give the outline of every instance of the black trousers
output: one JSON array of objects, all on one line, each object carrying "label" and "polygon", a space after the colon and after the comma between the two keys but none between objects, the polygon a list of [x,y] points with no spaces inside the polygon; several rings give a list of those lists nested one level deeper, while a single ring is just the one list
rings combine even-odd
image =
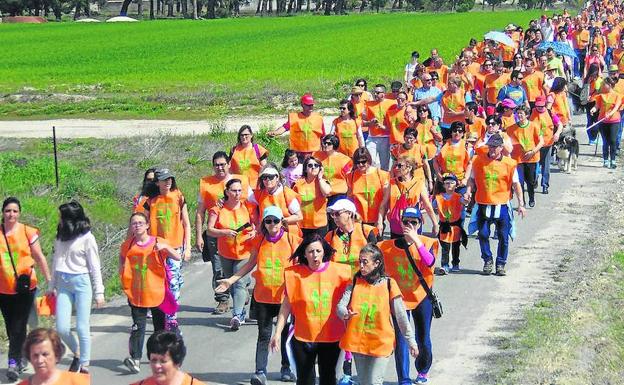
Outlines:
[{"label": "black trousers", "polygon": [[297,370],[297,385],[315,385],[315,362],[318,357],[319,381],[319,385],[336,385],[336,367],[339,356],[341,350],[338,342],[326,343],[313,343],[303,342],[293,338],[291,344]]},{"label": "black trousers", "polygon": [[538,163],[536,162],[534,163],[522,163],[518,165],[519,170],[521,175],[521,180],[520,180],[522,187],[523,195],[525,191],[528,192],[529,201],[534,201],[535,195],[536,179],[536,168]]},{"label": "black trousers", "polygon": [[22,294],[0,294],[0,310],[4,318],[6,331],[9,341],[9,345],[8,358],[18,361],[22,358],[22,347],[26,338],[27,326],[29,315],[34,301],[35,289],[29,292]]},{"label": "black trousers", "polygon": [[[129,303],[133,323],[129,340],[129,344],[130,356],[134,359],[141,359],[143,349],[147,318],[147,312],[150,308],[138,307]],[[154,332],[166,329],[165,328],[165,314],[157,307],[151,308],[152,313],[152,319],[154,327]]]},{"label": "black trousers", "polygon": [[[219,256],[216,251],[217,249],[217,239],[213,237],[208,236],[205,230],[202,234],[204,241],[204,248],[202,252],[204,260],[210,259],[212,270],[212,285],[213,291],[218,286],[217,281],[218,280],[225,278],[222,269],[221,264],[221,260]],[[229,291],[222,293],[214,292],[214,298],[216,302],[225,302],[229,301],[230,296]],[[213,252],[209,252],[210,249]]]},{"label": "black trousers", "polygon": [[[277,316],[280,308],[280,304],[259,303],[252,297],[252,307],[254,310],[254,316],[258,323],[258,335],[256,347],[256,354],[255,358],[256,366],[256,372],[261,372],[266,373],[268,360],[269,349],[269,343],[272,335],[273,327],[273,318]],[[287,322],[281,334],[281,344],[280,348],[281,358],[281,363],[282,367],[289,367],[290,363],[287,354],[286,345],[290,324]]]},{"label": "black trousers", "polygon": [[459,265],[460,261],[459,257],[460,253],[460,248],[461,242],[459,241],[450,243],[442,241],[440,241],[441,251],[441,266],[449,266],[449,253],[452,252],[452,265]]}]

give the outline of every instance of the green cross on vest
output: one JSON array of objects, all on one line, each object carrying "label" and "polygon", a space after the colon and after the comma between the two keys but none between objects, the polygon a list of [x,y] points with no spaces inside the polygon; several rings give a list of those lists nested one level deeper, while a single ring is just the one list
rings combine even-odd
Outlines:
[{"label": "green cross on vest", "polygon": [[445,209],[447,210],[443,210],[443,215],[445,219],[446,222],[450,222],[452,218],[452,213],[450,209]]},{"label": "green cross on vest", "polygon": [[372,205],[374,202],[374,198],[376,191],[377,190],[373,187],[369,187],[367,186],[364,190],[365,199],[366,199],[369,205]]},{"label": "green cross on vest", "polygon": [[320,293],[318,289],[314,289],[312,292],[311,299],[314,307],[312,315],[320,318],[329,315],[330,310],[329,297],[329,293],[326,289],[322,289]]},{"label": "green cross on vest", "polygon": [[498,178],[498,174],[496,171],[492,170],[493,171],[487,171],[487,169],[485,173],[486,189],[489,191],[493,190],[495,187]]},{"label": "green cross on vest", "polygon": [[311,124],[307,121],[303,123],[301,127],[301,130],[303,133],[306,141],[310,140],[310,134],[312,131],[313,130]]},{"label": "green cross on vest", "polygon": [[135,281],[134,279],[135,288],[142,292],[146,285],[146,278],[148,269],[148,265],[146,261],[139,262],[140,257],[136,256],[134,265],[135,275]]},{"label": "green cross on vest", "polygon": [[520,134],[519,137],[519,141],[524,151],[528,151],[530,148],[530,139],[524,134]]},{"label": "green cross on vest", "polygon": [[283,267],[281,260],[279,258],[275,258],[276,254],[273,249],[272,251],[271,249],[270,258],[266,258],[266,262],[264,268],[266,272],[263,276],[263,281],[266,286],[272,287],[281,285],[281,278]]},{"label": "green cross on vest", "polygon": [[310,190],[305,190],[302,195],[301,193],[302,206],[301,204],[302,211],[309,212],[314,210],[313,199],[314,201],[314,195]]},{"label": "green cross on vest", "polygon": [[446,167],[447,171],[455,172],[456,170],[456,166],[458,159],[458,157],[454,155],[450,154],[445,158]]},{"label": "green cross on vest", "polygon": [[327,180],[327,181],[331,183],[332,182],[336,169],[335,171],[335,166],[334,166],[330,164],[325,167],[324,168],[324,176]]},{"label": "green cross on vest", "polygon": [[242,159],[237,163],[239,163],[240,173],[244,173],[248,171],[250,169],[251,163],[249,159]]},{"label": "green cross on vest", "polygon": [[360,305],[360,329],[373,329],[375,326],[375,319],[378,312],[377,305],[376,303],[369,304],[368,302],[362,302]]},{"label": "green cross on vest", "polygon": [[[2,260],[3,270],[6,272],[12,272],[13,268],[11,262],[11,258],[13,261],[13,265],[14,263],[17,268],[17,259],[18,255],[14,254],[12,258],[11,257],[8,251],[7,251],[2,254]],[[12,250],[17,250],[17,245],[13,244],[9,244],[8,247]]]},{"label": "green cross on vest", "polygon": [[344,130],[346,131],[341,131],[340,135],[341,139],[341,143],[342,142],[346,145],[351,145],[353,141],[354,137],[352,132],[350,131],[348,131]]},{"label": "green cross on vest", "polygon": [[159,227],[161,227],[162,228],[164,232],[169,232],[171,228],[172,224],[171,222],[172,220],[172,211],[166,204],[164,209],[160,208],[157,209],[157,212],[156,217],[158,221]]}]

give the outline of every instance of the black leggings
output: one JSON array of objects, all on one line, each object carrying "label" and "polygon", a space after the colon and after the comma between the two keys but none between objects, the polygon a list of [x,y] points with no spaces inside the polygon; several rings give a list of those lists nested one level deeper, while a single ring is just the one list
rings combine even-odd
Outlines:
[{"label": "black leggings", "polygon": [[602,137],[603,145],[602,144],[603,152],[603,160],[608,160],[615,161],[616,157],[617,144],[617,135],[619,128],[619,122],[612,123],[601,123],[599,126],[600,133]]},{"label": "black leggings", "polygon": [[319,385],[336,385],[336,367],[339,356],[341,350],[338,342],[324,343],[313,343],[303,342],[293,338],[291,342],[291,346],[296,364],[297,374],[297,385],[315,385],[315,362],[318,357],[319,381]]},{"label": "black leggings", "polygon": [[440,241],[441,251],[441,262],[442,266],[448,266],[449,262],[449,252],[452,252],[452,263],[454,266],[459,265],[460,261],[459,257],[460,253],[460,248],[461,242],[459,241],[451,243]]},{"label": "black leggings", "polygon": [[[147,313],[150,308],[140,307],[135,306],[129,303],[133,323],[131,330],[129,341],[129,353],[132,358],[140,360],[142,356],[147,320]],[[165,328],[165,313],[157,307],[151,308],[152,314],[152,320],[154,327],[154,332],[166,329]]]},{"label": "black leggings", "polygon": [[[253,313],[258,323],[258,334],[255,359],[256,365],[256,372],[262,372],[266,374],[269,351],[268,349],[273,329],[273,318],[277,316],[280,308],[280,304],[259,303],[252,296],[252,303]],[[281,345],[280,349],[281,355],[281,363],[282,367],[290,367],[286,349],[286,344],[289,332],[290,323],[286,323],[281,335]]]},{"label": "black leggings", "polygon": [[34,301],[35,289],[29,292],[22,294],[0,294],[0,310],[4,318],[6,331],[9,341],[9,345],[8,358],[18,361],[22,358],[22,347],[26,338],[27,324],[29,316]]}]

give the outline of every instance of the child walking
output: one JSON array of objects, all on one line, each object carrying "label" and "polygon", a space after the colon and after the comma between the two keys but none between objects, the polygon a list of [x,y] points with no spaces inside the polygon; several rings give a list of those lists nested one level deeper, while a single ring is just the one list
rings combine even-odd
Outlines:
[{"label": "child walking", "polygon": [[460,272],[460,244],[467,245],[467,235],[463,227],[463,221],[465,217],[464,204],[463,196],[455,192],[458,182],[457,178],[454,174],[448,173],[443,175],[443,182],[444,192],[436,196],[433,204],[438,212],[440,223],[439,239],[441,248],[441,267],[438,272],[439,275],[445,275],[449,273],[449,253],[452,253],[452,263],[451,272]]}]

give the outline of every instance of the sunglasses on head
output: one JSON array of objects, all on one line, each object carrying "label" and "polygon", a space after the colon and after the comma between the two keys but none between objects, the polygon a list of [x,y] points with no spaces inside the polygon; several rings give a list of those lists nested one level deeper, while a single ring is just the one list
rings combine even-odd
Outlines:
[{"label": "sunglasses on head", "polygon": [[265,218],[263,222],[268,225],[273,224],[278,224],[282,221],[276,218],[270,219],[272,218]]}]

